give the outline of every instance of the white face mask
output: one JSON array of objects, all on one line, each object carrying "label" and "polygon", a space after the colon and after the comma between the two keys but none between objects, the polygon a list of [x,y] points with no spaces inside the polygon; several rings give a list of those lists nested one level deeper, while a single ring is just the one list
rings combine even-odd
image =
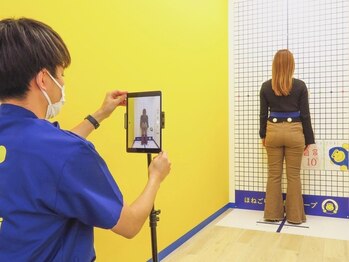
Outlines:
[{"label": "white face mask", "polygon": [[61,86],[55,78],[48,72],[48,74],[58,87],[60,88],[61,92],[61,99],[57,102],[53,104],[52,104],[51,100],[46,92],[47,91],[41,90],[43,93],[48,102],[48,105],[46,114],[45,118],[48,119],[52,118],[58,115],[65,101],[65,97],[64,86]]}]

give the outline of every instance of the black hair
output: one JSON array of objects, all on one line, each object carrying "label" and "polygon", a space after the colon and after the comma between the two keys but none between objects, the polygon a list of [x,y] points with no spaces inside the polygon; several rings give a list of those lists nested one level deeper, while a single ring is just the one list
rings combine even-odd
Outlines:
[{"label": "black hair", "polygon": [[16,98],[21,99],[25,97],[29,89],[29,83],[44,67],[55,77],[57,65],[65,68],[69,66],[71,62],[71,58],[68,50],[65,44],[59,35],[50,27],[42,22],[27,18],[22,18],[18,19],[6,19],[0,20],[0,100],[11,98]]}]

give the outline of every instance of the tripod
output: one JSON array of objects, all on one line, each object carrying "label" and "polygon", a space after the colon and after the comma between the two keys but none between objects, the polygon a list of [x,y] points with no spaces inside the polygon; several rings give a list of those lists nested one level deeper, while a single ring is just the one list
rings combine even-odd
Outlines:
[{"label": "tripod", "polygon": [[[157,235],[156,231],[157,223],[159,220],[158,214],[159,215],[161,211],[159,210],[155,210],[153,204],[153,207],[149,216],[149,225],[151,229],[151,235],[152,253],[152,260],[153,262],[157,262],[160,260],[158,260],[157,241]],[[148,168],[151,162],[151,155],[149,152],[147,155],[147,158]]]}]

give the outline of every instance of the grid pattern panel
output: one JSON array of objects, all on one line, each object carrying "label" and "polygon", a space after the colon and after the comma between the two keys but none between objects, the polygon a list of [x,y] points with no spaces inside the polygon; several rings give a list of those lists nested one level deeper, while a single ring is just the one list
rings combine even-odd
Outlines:
[{"label": "grid pattern panel", "polygon": [[[232,93],[234,97],[233,102],[234,120],[229,132],[233,132],[234,162],[235,190],[265,191],[267,176],[267,163],[265,150],[261,146],[258,132],[259,128],[259,90],[263,82],[271,78],[271,65],[274,53],[279,49],[288,48],[294,53],[296,64],[295,76],[305,81],[309,89],[310,105],[313,126],[316,140],[345,140],[349,142],[349,13],[349,0],[321,0],[317,1],[303,0],[237,0],[231,2],[232,14],[231,25],[232,36],[230,45],[233,59],[230,64]],[[303,170],[302,175],[303,193],[313,195],[320,195],[349,197],[349,172],[318,170]],[[283,175],[282,189],[286,191],[285,175]]]}]

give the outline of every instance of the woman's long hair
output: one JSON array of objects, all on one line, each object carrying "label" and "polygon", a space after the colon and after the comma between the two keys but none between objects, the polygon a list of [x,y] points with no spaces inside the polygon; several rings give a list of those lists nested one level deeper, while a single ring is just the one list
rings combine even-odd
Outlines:
[{"label": "woman's long hair", "polygon": [[288,96],[292,88],[294,69],[295,71],[295,64],[293,55],[288,49],[284,49],[278,51],[275,55],[273,60],[272,69],[272,88],[276,96]]}]

